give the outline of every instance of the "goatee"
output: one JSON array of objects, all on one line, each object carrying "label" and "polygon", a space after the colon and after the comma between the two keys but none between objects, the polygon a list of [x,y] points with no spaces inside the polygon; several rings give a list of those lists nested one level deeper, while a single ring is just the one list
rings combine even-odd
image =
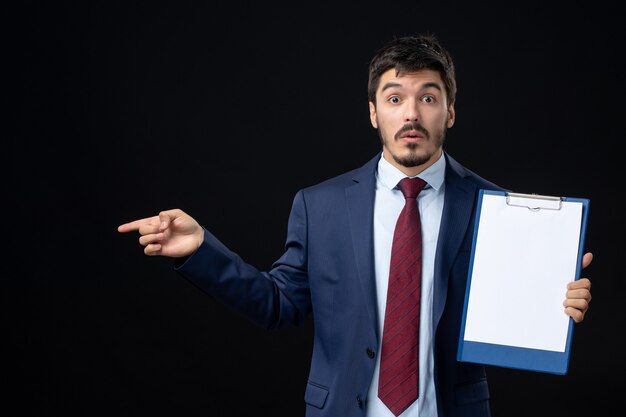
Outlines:
[{"label": "goatee", "polygon": [[[435,152],[424,153],[416,151],[420,148],[420,144],[410,143],[405,146],[410,152],[402,156],[391,152],[391,147],[386,146],[386,140],[382,134],[379,127],[377,131],[382,144],[389,152],[395,162],[404,167],[411,168],[422,165],[429,161]],[[417,122],[412,122],[404,125],[394,136],[392,140],[397,141],[401,139],[402,134],[412,130],[417,131],[422,133],[427,141],[433,140],[436,149],[440,149],[444,145],[447,128],[446,125],[432,135],[427,129]]]}]

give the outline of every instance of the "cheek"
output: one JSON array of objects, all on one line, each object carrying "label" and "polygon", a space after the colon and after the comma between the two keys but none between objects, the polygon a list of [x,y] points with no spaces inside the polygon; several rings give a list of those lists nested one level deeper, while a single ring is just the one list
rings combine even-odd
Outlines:
[{"label": "cheek", "polygon": [[389,114],[383,113],[382,114],[379,112],[376,119],[378,124],[379,128],[384,129],[388,129],[389,127],[394,125],[393,120],[393,119]]},{"label": "cheek", "polygon": [[423,121],[424,126],[430,130],[433,129],[439,129],[447,127],[449,120],[447,115],[438,114],[431,117],[425,118]]},{"label": "cheek", "polygon": [[395,133],[394,128],[393,130],[392,124],[387,121],[381,120],[379,118],[378,123],[378,128],[382,134],[386,137],[392,137]]}]

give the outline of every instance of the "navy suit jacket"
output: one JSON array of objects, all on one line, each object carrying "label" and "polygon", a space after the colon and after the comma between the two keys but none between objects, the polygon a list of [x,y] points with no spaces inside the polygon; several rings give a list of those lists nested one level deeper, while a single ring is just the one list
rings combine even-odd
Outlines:
[{"label": "navy suit jacket", "polygon": [[[302,324],[311,312],[314,320],[314,340],[309,377],[304,397],[307,417],[339,417],[364,416],[366,400],[381,342],[377,327],[373,233],[373,213],[377,166],[381,152],[362,167],[297,192],[289,218],[285,252],[268,272],[263,272],[246,263],[205,229],[205,241],[195,253],[175,266],[176,270],[195,285],[243,314],[255,323],[270,329]],[[488,387],[484,367],[477,364],[457,362],[456,357],[469,263],[478,189],[502,189],[465,168],[446,153],[445,197],[435,261],[433,315],[435,379],[439,417],[459,416],[485,417],[490,415]]]}]

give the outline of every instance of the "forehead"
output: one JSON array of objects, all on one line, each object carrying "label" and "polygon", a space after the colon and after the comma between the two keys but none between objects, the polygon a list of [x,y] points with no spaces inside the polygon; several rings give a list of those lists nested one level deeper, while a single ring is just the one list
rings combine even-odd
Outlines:
[{"label": "forehead", "polygon": [[445,88],[443,81],[438,71],[427,69],[420,70],[412,72],[402,72],[397,75],[395,67],[384,72],[381,76],[378,88],[379,93],[391,88],[400,89],[419,89],[437,86],[443,92]]}]

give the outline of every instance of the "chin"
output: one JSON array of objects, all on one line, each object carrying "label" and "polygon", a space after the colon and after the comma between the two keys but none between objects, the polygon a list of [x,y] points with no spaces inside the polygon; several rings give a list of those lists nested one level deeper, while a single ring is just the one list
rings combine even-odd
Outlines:
[{"label": "chin", "polygon": [[399,154],[397,153],[392,154],[393,159],[399,164],[405,167],[409,168],[416,167],[427,163],[434,154],[426,152],[421,152],[416,149],[414,150],[410,150],[406,151]]}]

